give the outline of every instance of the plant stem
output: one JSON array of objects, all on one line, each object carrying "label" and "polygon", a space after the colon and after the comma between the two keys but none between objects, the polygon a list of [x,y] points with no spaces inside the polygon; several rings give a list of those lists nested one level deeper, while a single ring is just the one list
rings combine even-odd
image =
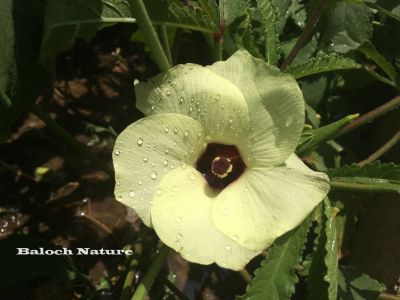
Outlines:
[{"label": "plant stem", "polygon": [[[122,291],[120,298],[120,300],[129,300],[131,293],[132,286],[134,282],[135,274],[139,263],[138,259],[134,258],[132,258],[129,264],[128,272],[127,272],[123,286]],[[139,244],[135,246],[135,254],[136,254],[140,255],[142,251],[142,247]]]},{"label": "plant stem", "polygon": [[378,300],[400,300],[400,296],[398,296],[386,293],[381,293],[378,298]]},{"label": "plant stem", "polygon": [[243,269],[239,271],[240,274],[244,281],[248,284],[252,281],[252,277],[249,272],[245,269]]},{"label": "plant stem", "polygon": [[392,186],[390,187],[386,186],[380,187],[373,184],[362,183],[358,182],[349,182],[347,177],[343,178],[339,177],[333,177],[330,179],[330,183],[332,190],[356,191],[359,192],[376,192],[387,193],[398,192],[398,187],[396,186]]},{"label": "plant stem", "polygon": [[171,48],[170,47],[168,37],[167,27],[165,25],[161,25],[160,27],[159,25],[159,29],[161,40],[161,42],[167,57],[170,65],[173,65],[172,60]]},{"label": "plant stem", "polygon": [[303,46],[304,46],[311,36],[313,31],[315,28],[321,15],[325,8],[329,0],[320,0],[318,4],[315,8],[308,20],[301,34],[296,43],[287,57],[281,66],[281,70],[285,70],[293,61]]},{"label": "plant stem", "polygon": [[97,157],[90,151],[88,147],[83,144],[79,142],[69,133],[63,128],[54,120],[50,116],[47,112],[43,111],[38,105],[34,104],[29,107],[29,111],[39,117],[53,133],[56,139],[58,139],[61,144],[66,144],[78,153],[82,154],[86,158],[92,163],[98,166],[104,171],[111,177],[113,176],[113,171],[109,167],[104,161]]},{"label": "plant stem", "polygon": [[385,153],[391,149],[394,145],[400,141],[400,129],[395,135],[380,148],[366,159],[358,163],[359,166],[363,166],[374,161],[378,159]]},{"label": "plant stem", "polygon": [[140,283],[131,299],[132,300],[143,300],[149,291],[157,276],[164,264],[164,262],[170,249],[167,246],[163,245],[159,250],[146,273],[141,283]]},{"label": "plant stem", "polygon": [[150,50],[153,57],[156,61],[161,71],[166,71],[171,68],[171,66],[165,53],[163,49],[159,39],[148,14],[145,6],[142,0],[129,0],[132,12],[135,16],[140,29],[142,30],[146,43]]},{"label": "plant stem", "polygon": [[165,286],[171,290],[175,295],[178,299],[183,300],[189,300],[189,298],[180,290],[169,280],[166,278],[163,282]]},{"label": "plant stem", "polygon": [[396,88],[396,84],[391,80],[381,75],[369,68],[365,67],[364,66],[364,70],[370,74],[371,76],[377,80],[382,82],[392,87]]},{"label": "plant stem", "polygon": [[356,119],[341,130],[336,137],[338,137],[351,131],[365,124],[370,122],[388,112],[394,109],[399,106],[400,106],[400,96],[396,96],[396,97],[392,99],[386,103],[380,106]]}]

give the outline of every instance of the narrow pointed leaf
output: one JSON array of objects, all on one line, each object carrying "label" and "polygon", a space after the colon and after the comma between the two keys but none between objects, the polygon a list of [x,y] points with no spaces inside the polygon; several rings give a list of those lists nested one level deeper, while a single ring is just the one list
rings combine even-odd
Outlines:
[{"label": "narrow pointed leaf", "polygon": [[304,63],[288,67],[285,72],[293,75],[296,79],[312,75],[321,73],[341,70],[356,69],[361,68],[361,65],[349,58],[341,56],[337,54],[333,53],[327,54],[321,52],[315,57],[310,59]]},{"label": "narrow pointed leaf", "polygon": [[304,156],[312,152],[319,144],[330,140],[335,137],[338,132],[345,126],[351,122],[354,119],[358,117],[358,114],[354,115],[350,115],[345,117],[338,121],[322,127],[316,129],[312,129],[304,131],[300,139],[299,145],[296,150],[296,153],[300,156]]},{"label": "narrow pointed leaf", "polygon": [[336,300],[337,296],[337,282],[338,260],[338,247],[336,239],[335,210],[331,206],[329,199],[326,197],[322,205],[323,209],[321,224],[321,226],[317,240],[317,244],[313,260],[312,260],[309,272],[308,283],[308,288],[309,292],[308,299],[321,299]]},{"label": "narrow pointed leaf", "polygon": [[396,82],[397,74],[396,70],[394,68],[390,62],[389,62],[380,54],[372,43],[368,41],[358,48],[358,50],[364,54],[368,59],[370,59],[376,63],[389,77],[393,82]]},{"label": "narrow pointed leaf", "polygon": [[278,15],[277,10],[273,1],[271,0],[257,0],[258,8],[261,14],[264,28],[265,48],[267,61],[270,65],[277,65],[278,61],[280,57],[280,45],[278,29],[277,25],[278,21]]},{"label": "narrow pointed leaf", "polygon": [[295,268],[300,260],[306,238],[312,218],[308,217],[300,226],[284,235],[275,242],[268,254],[267,258],[261,263],[261,267],[255,271],[255,277],[247,288],[246,294],[237,299],[256,300],[266,299],[275,300],[281,300],[290,299],[294,291],[294,287],[298,280],[297,276],[295,273]]}]

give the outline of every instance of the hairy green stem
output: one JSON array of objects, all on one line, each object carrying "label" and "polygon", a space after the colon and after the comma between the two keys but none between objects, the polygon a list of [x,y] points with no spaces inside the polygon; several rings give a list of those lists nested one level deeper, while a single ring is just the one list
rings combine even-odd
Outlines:
[{"label": "hairy green stem", "polygon": [[142,0],[129,0],[132,12],[135,16],[140,29],[142,30],[146,43],[150,50],[153,57],[156,61],[159,67],[162,71],[166,71],[171,68],[171,66],[165,53],[155,30],[148,14],[145,6]]},{"label": "hairy green stem", "polygon": [[293,61],[296,57],[299,52],[303,47],[309,39],[311,37],[312,33],[316,26],[320,17],[326,6],[329,0],[320,0],[318,4],[307,21],[304,28],[302,32],[291,51],[285,60],[282,64],[280,68],[281,70],[285,70]]},{"label": "hairy green stem", "polygon": [[378,298],[378,300],[400,300],[400,296],[398,296],[386,293],[381,293]]},{"label": "hairy green stem", "polygon": [[144,277],[142,282],[140,283],[131,299],[132,300],[143,300],[148,293],[155,280],[163,266],[166,258],[170,250],[167,246],[163,245],[159,250],[147,271]]},{"label": "hairy green stem", "polygon": [[47,112],[43,111],[40,107],[34,104],[29,107],[29,111],[33,113],[43,121],[61,144],[65,144],[77,152],[81,154],[92,163],[96,165],[104,171],[111,177],[113,176],[113,172],[109,166],[102,160],[94,155],[87,146],[79,142],[53,119],[48,114]]},{"label": "hairy green stem", "polygon": [[366,159],[358,163],[359,166],[363,166],[374,161],[378,159],[400,141],[400,129],[394,136],[375,152],[372,154]]},{"label": "hairy green stem", "polygon": [[373,192],[390,193],[399,191],[398,184],[393,184],[388,183],[385,185],[379,185],[372,183],[360,182],[352,181],[347,177],[331,177],[330,180],[330,185],[332,190],[356,191],[359,192]]},{"label": "hairy green stem", "polygon": [[348,125],[343,128],[338,134],[336,137],[340,136],[349,132],[363,125],[372,121],[377,118],[394,109],[400,106],[400,96],[396,96],[396,97],[392,99],[386,103],[380,106],[356,119]]},{"label": "hairy green stem", "polygon": [[374,78],[377,80],[382,82],[392,87],[396,88],[396,84],[391,80],[385,77],[374,71],[370,68],[364,67],[364,70]]}]

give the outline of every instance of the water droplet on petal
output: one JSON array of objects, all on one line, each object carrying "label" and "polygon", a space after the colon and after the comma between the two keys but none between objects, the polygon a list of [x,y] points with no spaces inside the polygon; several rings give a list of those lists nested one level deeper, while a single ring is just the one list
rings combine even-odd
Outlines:
[{"label": "water droplet on petal", "polygon": [[168,160],[165,159],[163,162],[164,166],[167,166],[168,164]]},{"label": "water droplet on petal", "polygon": [[148,157],[147,156],[143,158],[143,162],[147,162],[148,161]]},{"label": "water droplet on petal", "polygon": [[171,91],[169,90],[168,89],[166,93],[168,97],[169,96],[171,95]]},{"label": "water droplet on petal", "polygon": [[176,216],[176,222],[179,223],[182,221],[182,218],[178,216],[177,218]]},{"label": "water droplet on petal", "polygon": [[134,196],[135,198],[135,192],[133,191],[129,191],[129,195],[128,193],[129,197],[133,198]]},{"label": "water droplet on petal", "polygon": [[117,156],[121,155],[120,154],[120,152],[119,148],[115,148],[114,150],[114,154]]},{"label": "water droplet on petal", "polygon": [[186,130],[185,129],[184,136],[187,137],[189,136],[189,132]]},{"label": "water droplet on petal", "polygon": [[164,151],[165,154],[168,154],[169,152],[168,148],[167,150],[166,148]]},{"label": "water droplet on petal", "polygon": [[150,174],[151,179],[155,180],[157,177],[157,172],[156,171],[152,171]]},{"label": "water droplet on petal", "polygon": [[189,178],[189,179],[193,181],[194,179],[195,181],[195,176],[191,171],[191,174],[190,172],[188,176]]},{"label": "water droplet on petal", "polygon": [[238,241],[238,236],[237,235],[233,235],[233,237],[234,241]]},{"label": "water droplet on petal", "polygon": [[184,100],[184,98],[182,97],[180,97],[179,102],[181,104],[183,104]]},{"label": "water droplet on petal", "polygon": [[140,148],[143,144],[143,139],[139,137],[137,140],[137,144]]},{"label": "water droplet on petal", "polygon": [[231,251],[232,249],[233,248],[229,245],[228,245],[224,248],[228,251]]},{"label": "water droplet on petal", "polygon": [[159,189],[157,189],[156,193],[159,197],[162,193],[163,192]]},{"label": "water droplet on petal", "polygon": [[167,127],[165,127],[165,131],[164,129],[165,133],[167,133],[169,132],[169,128]]}]

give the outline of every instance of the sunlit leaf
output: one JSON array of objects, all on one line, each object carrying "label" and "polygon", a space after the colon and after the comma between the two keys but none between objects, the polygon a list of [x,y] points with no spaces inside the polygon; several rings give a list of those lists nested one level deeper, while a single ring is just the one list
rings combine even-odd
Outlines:
[{"label": "sunlit leaf", "polygon": [[310,59],[304,63],[296,65],[292,65],[287,68],[284,72],[291,74],[296,78],[300,78],[311,75],[321,73],[333,71],[343,70],[350,69],[356,69],[361,68],[361,65],[349,58],[341,56],[337,54],[333,53],[327,54],[321,52],[315,57]]},{"label": "sunlit leaf", "polygon": [[240,299],[255,300],[267,299],[274,300],[280,300],[289,299],[294,292],[294,286],[298,280],[295,270],[296,265],[299,263],[310,224],[312,218],[308,217],[300,226],[284,235],[275,242],[268,254],[267,258],[261,263],[261,267],[255,271],[255,277],[247,288],[246,294],[238,298]]},{"label": "sunlit leaf", "polygon": [[280,55],[280,46],[279,35],[277,26],[278,18],[278,14],[274,2],[271,0],[257,0],[258,8],[262,16],[263,25],[264,29],[265,47],[267,62],[271,65],[276,65],[279,59]]},{"label": "sunlit leaf", "polygon": [[335,215],[336,213],[332,207],[328,198],[325,198],[322,207],[323,212],[317,240],[315,252],[310,267],[308,279],[308,291],[309,289],[308,299],[321,299],[336,300],[337,294],[337,283],[338,261],[338,247],[336,239],[336,234]]}]

